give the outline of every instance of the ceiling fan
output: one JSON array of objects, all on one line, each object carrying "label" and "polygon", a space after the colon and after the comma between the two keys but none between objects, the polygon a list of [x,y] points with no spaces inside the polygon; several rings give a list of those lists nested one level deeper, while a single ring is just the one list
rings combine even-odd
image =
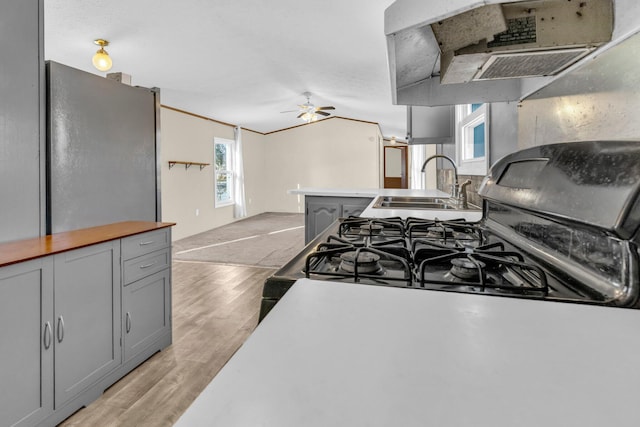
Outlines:
[{"label": "ceiling fan", "polygon": [[298,106],[300,110],[294,110],[284,111],[281,113],[295,112],[299,112],[299,115],[297,117],[309,123],[318,120],[320,115],[326,117],[330,115],[326,110],[335,110],[335,107],[331,106],[316,107],[310,102],[310,98],[312,94],[309,92],[304,92],[303,95],[307,98],[307,102]]}]

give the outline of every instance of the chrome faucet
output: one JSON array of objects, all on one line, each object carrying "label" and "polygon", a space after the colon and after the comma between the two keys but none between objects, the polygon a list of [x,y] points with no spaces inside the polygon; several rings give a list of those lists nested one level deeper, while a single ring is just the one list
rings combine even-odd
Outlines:
[{"label": "chrome faucet", "polygon": [[473,183],[470,179],[467,179],[459,186],[458,193],[459,196],[458,199],[459,206],[463,209],[467,209],[469,208],[468,203],[467,186]]},{"label": "chrome faucet", "polygon": [[449,157],[445,155],[439,154],[435,154],[437,155],[433,155],[426,159],[421,168],[421,172],[425,172],[426,164],[433,159],[438,158],[443,158],[447,160],[452,164],[454,172],[454,181],[451,192],[451,197],[457,199],[458,195],[458,178],[457,167],[454,161]]}]

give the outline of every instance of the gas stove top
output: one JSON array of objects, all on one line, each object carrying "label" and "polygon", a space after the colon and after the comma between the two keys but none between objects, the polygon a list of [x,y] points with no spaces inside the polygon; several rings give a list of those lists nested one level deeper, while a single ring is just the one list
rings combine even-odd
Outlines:
[{"label": "gas stove top", "polygon": [[[324,241],[317,244],[312,252],[306,255],[304,266],[299,273],[306,277],[378,285],[463,292],[479,292],[500,295],[552,298],[580,299],[579,293],[558,285],[554,276],[550,276],[539,265],[531,261],[481,224],[461,220],[445,221],[410,218],[404,220],[399,218],[376,219],[372,218],[342,218],[334,229],[323,235]],[[550,281],[557,285],[554,289],[549,286]]]},{"label": "gas stove top", "polygon": [[632,141],[567,143],[536,147],[506,156],[494,165],[479,191],[483,199],[483,218],[479,221],[403,218],[341,218],[320,235],[265,283],[261,319],[298,278],[309,278],[413,289],[473,293],[509,297],[603,305],[640,309],[640,143]]}]

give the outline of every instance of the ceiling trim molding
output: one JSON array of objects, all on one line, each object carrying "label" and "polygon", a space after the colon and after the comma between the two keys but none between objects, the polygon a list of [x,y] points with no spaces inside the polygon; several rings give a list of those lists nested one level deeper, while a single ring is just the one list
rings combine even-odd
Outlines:
[{"label": "ceiling trim molding", "polygon": [[377,126],[380,133],[384,137],[380,124],[377,122],[369,121],[360,119],[356,119],[340,116],[334,116],[334,117],[357,122],[375,125]]},{"label": "ceiling trim molding", "polygon": [[[225,122],[208,117],[198,114],[166,105],[162,104],[161,103],[161,107],[170,110],[188,115],[205,120],[213,122],[219,124],[235,128],[239,125],[237,125]],[[263,135],[265,135],[265,133],[242,127],[241,127],[243,131],[248,131]]]},{"label": "ceiling trim molding", "polygon": [[360,119],[356,119],[340,116],[332,116],[336,118],[341,118],[341,119],[353,121],[370,124],[376,125],[380,125],[379,124],[378,122],[369,121]]},{"label": "ceiling trim molding", "polygon": [[[262,135],[268,135],[292,129],[317,123],[336,118],[346,120],[375,125],[378,126],[378,130],[382,135],[382,131],[378,122],[370,121],[339,116],[331,116],[314,122],[304,123],[297,125],[264,133],[250,129],[242,127],[242,130],[248,131]],[[233,124],[214,119],[200,114],[194,113],[188,111],[162,104],[161,107],[170,110],[191,116],[226,126],[237,128],[238,125]]]},{"label": "ceiling trim molding", "polygon": [[285,128],[280,129],[264,133],[264,135],[268,135],[288,130],[296,128],[303,126],[311,125],[322,122],[328,120],[332,119],[336,116],[334,116],[322,119],[312,122],[307,123],[303,123]]},{"label": "ceiling trim molding", "polygon": [[264,135],[268,135],[288,130],[296,128],[303,126],[311,125],[325,121],[337,118],[338,119],[353,121],[362,123],[375,125],[378,126],[380,133],[382,134],[379,123],[375,122],[357,119],[350,118],[339,116],[333,116],[308,123],[304,123],[297,125],[285,128],[264,133]]}]

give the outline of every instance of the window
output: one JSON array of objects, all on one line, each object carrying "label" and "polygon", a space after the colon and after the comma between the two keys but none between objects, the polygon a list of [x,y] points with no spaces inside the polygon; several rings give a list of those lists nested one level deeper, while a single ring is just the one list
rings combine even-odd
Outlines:
[{"label": "window", "polygon": [[489,145],[489,106],[486,104],[467,104],[456,106],[456,161],[459,173],[469,175],[486,175],[488,168],[488,163],[489,155],[488,151]]},{"label": "window", "polygon": [[234,141],[220,138],[214,138],[214,175],[215,197],[215,206],[218,207],[230,205],[234,203],[233,196],[233,160],[232,158]]}]

